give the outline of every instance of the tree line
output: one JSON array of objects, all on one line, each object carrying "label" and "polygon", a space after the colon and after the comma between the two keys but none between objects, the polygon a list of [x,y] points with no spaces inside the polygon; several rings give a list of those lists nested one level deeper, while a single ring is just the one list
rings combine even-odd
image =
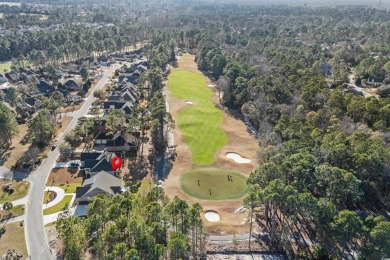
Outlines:
[{"label": "tree line", "polygon": [[135,260],[140,259],[199,259],[204,256],[205,230],[200,215],[202,209],[199,204],[188,205],[185,201],[176,197],[170,201],[165,195],[161,188],[154,188],[145,196],[128,191],[110,198],[100,195],[89,204],[86,218],[70,216],[65,212],[56,223],[56,227],[64,246],[63,256],[67,259],[81,259],[87,249],[95,257],[101,259],[130,259]]}]

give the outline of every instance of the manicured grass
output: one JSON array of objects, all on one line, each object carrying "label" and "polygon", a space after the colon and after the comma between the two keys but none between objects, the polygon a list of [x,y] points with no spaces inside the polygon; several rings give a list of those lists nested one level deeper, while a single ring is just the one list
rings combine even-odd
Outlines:
[{"label": "manicured grass", "polygon": [[205,77],[195,72],[183,71],[179,68],[171,73],[169,77],[169,88],[172,96],[185,102],[187,100],[191,100],[194,104],[187,107],[179,111],[177,118],[177,123],[184,136],[186,141],[190,148],[192,153],[192,159],[194,164],[202,165],[213,164],[216,152],[226,144],[228,139],[226,133],[217,127],[222,123],[223,117],[222,112],[212,103],[211,99],[213,95],[213,91],[207,87]]},{"label": "manicured grass", "polygon": [[[11,209],[10,213],[11,212],[13,217],[21,216],[24,215],[24,206],[22,205],[17,205],[19,206],[15,206]],[[0,210],[0,216],[3,216],[7,215],[8,212],[4,210]],[[1,217],[0,218],[1,220]]]},{"label": "manicured grass", "polygon": [[[30,183],[26,181],[12,181],[12,186],[14,190],[15,191],[11,194],[5,193],[1,188],[0,190],[0,204],[2,204],[7,201],[11,201],[19,199],[25,197],[27,194],[29,189]],[[0,187],[1,187],[5,184],[7,184],[10,182],[5,180],[0,179]]]},{"label": "manicured grass", "polygon": [[[209,200],[213,200],[234,199],[242,197],[246,192],[246,179],[244,175],[238,173],[223,169],[213,168],[194,168],[185,173],[181,178],[181,186],[183,191],[191,196],[201,199]],[[228,181],[228,175],[232,176],[232,181]],[[199,185],[197,184],[199,179]],[[210,188],[211,190],[211,196],[210,193]]]},{"label": "manicured grass", "polygon": [[59,203],[49,208],[43,210],[44,215],[48,215],[59,212],[66,209],[67,205],[68,207],[70,203],[72,198],[72,195],[66,195]]},{"label": "manicured grass", "polygon": [[19,252],[22,253],[24,260],[28,256],[25,239],[24,232],[24,227],[20,225],[20,222],[14,222],[16,223],[11,223],[6,225],[5,228],[6,229],[4,234],[0,237],[0,255],[2,255],[8,251],[6,250],[12,249],[10,250],[14,249]]},{"label": "manicured grass", "polygon": [[6,63],[0,63],[0,72],[3,72],[5,70],[10,71],[10,70],[12,63],[8,62]]},{"label": "manicured grass", "polygon": [[55,192],[51,191],[45,191],[44,193],[44,197],[43,202],[44,204],[48,203],[52,201],[52,199],[50,199],[50,194]]},{"label": "manicured grass", "polygon": [[55,184],[54,186],[58,187],[64,190],[66,194],[67,193],[74,193],[76,192],[76,188],[81,186],[81,183],[70,183],[66,184],[61,186],[62,185],[57,185]]}]

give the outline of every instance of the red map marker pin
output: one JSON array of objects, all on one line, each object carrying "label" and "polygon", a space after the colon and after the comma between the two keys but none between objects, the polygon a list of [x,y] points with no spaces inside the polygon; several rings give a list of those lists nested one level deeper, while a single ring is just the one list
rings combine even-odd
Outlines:
[{"label": "red map marker pin", "polygon": [[114,157],[113,157],[111,161],[112,169],[115,170],[116,170],[121,167],[122,163],[122,159],[120,157],[116,156]]}]

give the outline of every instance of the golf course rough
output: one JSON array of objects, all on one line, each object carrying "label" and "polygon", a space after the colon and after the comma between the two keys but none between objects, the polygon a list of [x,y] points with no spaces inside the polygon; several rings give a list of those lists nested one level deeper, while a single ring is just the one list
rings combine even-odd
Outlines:
[{"label": "golf course rough", "polygon": [[206,80],[204,76],[198,73],[188,71],[184,71],[179,69],[174,70],[169,77],[169,89],[173,97],[183,100],[189,100],[193,101],[193,105],[185,108],[179,111],[177,117],[177,123],[185,139],[191,150],[193,163],[197,165],[209,165],[215,162],[215,154],[226,144],[228,139],[226,133],[218,127],[222,122],[223,118],[223,114],[212,102],[213,91],[206,86]]}]

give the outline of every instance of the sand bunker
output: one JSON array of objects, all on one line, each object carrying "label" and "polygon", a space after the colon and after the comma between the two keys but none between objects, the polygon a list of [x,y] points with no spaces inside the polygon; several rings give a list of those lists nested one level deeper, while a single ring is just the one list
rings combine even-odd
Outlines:
[{"label": "sand bunker", "polygon": [[250,159],[242,157],[238,154],[236,153],[230,152],[226,154],[226,157],[230,159],[232,159],[237,163],[241,164],[250,163],[251,161]]},{"label": "sand bunker", "polygon": [[212,222],[216,222],[220,221],[220,215],[214,211],[206,211],[205,213],[205,217],[207,221]]},{"label": "sand bunker", "polygon": [[192,105],[194,103],[190,100],[186,100],[185,103],[188,104]]}]

